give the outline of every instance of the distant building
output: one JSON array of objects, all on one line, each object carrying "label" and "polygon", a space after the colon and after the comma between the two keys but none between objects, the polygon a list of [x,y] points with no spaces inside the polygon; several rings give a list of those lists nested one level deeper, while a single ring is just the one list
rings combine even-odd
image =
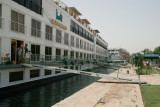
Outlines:
[{"label": "distant building", "polygon": [[114,63],[118,62],[116,63],[121,62],[122,63],[130,61],[129,60],[129,52],[127,50],[120,48],[116,49],[108,49],[109,53],[109,56],[108,61],[111,62],[116,62]]}]

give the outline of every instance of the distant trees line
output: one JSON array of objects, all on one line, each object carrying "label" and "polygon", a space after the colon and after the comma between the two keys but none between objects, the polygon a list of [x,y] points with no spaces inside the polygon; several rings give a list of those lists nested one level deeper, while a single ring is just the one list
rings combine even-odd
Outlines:
[{"label": "distant trees line", "polygon": [[157,47],[153,50],[155,51],[150,50],[147,48],[141,51],[143,54],[159,54],[160,56],[160,46]]}]

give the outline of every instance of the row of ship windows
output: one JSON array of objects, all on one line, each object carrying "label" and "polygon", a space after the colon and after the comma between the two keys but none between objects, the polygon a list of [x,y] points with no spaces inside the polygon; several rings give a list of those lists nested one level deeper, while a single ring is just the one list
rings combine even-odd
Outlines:
[{"label": "row of ship windows", "polygon": [[[22,33],[25,33],[24,19],[24,15],[21,14],[12,10],[11,13],[11,30]],[[74,48],[74,46],[78,48],[90,51],[92,51],[93,53],[94,49],[94,45],[90,44],[85,41],[84,40],[84,44],[83,45],[83,40],[81,40],[78,38],[76,38],[76,43],[75,41],[75,37],[73,36],[71,36],[71,40],[70,45],[69,43],[69,34],[65,33],[64,34],[64,43],[65,45],[69,45],[73,46]],[[34,19],[32,19],[31,30],[31,35],[37,37],[41,37],[41,22]],[[45,34],[45,38],[48,40],[53,40],[53,34],[52,36],[53,31],[51,26],[47,25],[46,24]],[[62,32],[60,30],[56,30],[56,42],[58,43],[62,43]]]},{"label": "row of ship windows", "polygon": [[[72,20],[71,19],[70,29],[71,31],[80,36],[92,42],[94,42],[94,36],[90,33],[84,29],[75,22]],[[96,39],[96,44],[103,48],[107,50],[107,46],[102,42],[100,40]]]},{"label": "row of ship windows", "polygon": [[[69,56],[69,51],[68,50],[64,50],[64,54],[62,56],[62,50],[57,48],[56,48],[55,52],[56,50],[56,56],[53,56],[52,53],[52,47],[45,47],[45,58],[46,56],[45,60],[47,61],[51,61],[52,57],[60,56],[69,57],[68,54]],[[94,57],[94,55],[92,54],[90,54],[79,52],[70,51],[70,57],[74,58],[74,57],[78,58],[77,57],[93,59]],[[40,58],[41,57],[37,55],[41,55],[40,54],[40,45],[37,45],[31,44],[31,51],[33,55],[35,55],[37,56],[33,57],[35,56],[32,56],[32,60],[33,59],[36,57]],[[106,51],[104,51],[100,50],[103,52],[98,51],[97,53],[102,53],[100,54],[106,55]],[[35,59],[37,60],[35,61],[39,61],[41,59]]]},{"label": "row of ship windows", "polygon": [[[24,71],[18,71],[14,72],[10,72],[9,75],[9,82],[11,82],[20,81],[24,79]],[[30,78],[32,79],[33,78],[40,77],[40,69],[35,69],[37,70],[30,70]],[[45,69],[44,72],[44,76],[47,76],[52,75],[52,71],[50,70]],[[55,71],[55,75],[56,74],[62,73],[59,71]]]},{"label": "row of ship windows", "polygon": [[72,20],[71,19],[70,29],[71,31],[80,36],[92,42],[94,42],[94,36],[90,33],[84,29],[75,22]]},{"label": "row of ship windows", "polygon": [[103,48],[107,50],[107,46],[102,42],[100,40],[96,39],[96,44]]},{"label": "row of ship windows", "polygon": [[[72,59],[94,59],[94,54],[85,53],[72,51],[64,50],[57,48],[56,47],[55,54],[57,55],[53,56],[52,53],[52,48],[50,47],[45,47],[45,56],[40,54],[40,45],[37,45],[31,44],[31,51],[32,53],[30,58],[32,58],[29,60],[34,61],[42,61],[40,60],[47,61],[59,61],[65,59],[63,58]],[[95,56],[97,60],[101,59],[104,56],[97,55]],[[70,51],[70,55],[69,53]],[[63,56],[62,54],[63,52]]]},{"label": "row of ship windows", "polygon": [[[57,48],[56,49],[56,56],[52,56],[52,47],[45,47],[45,60],[47,61],[51,61],[52,59],[52,57],[63,56],[65,57],[69,57],[68,54],[69,56],[69,51],[68,50],[64,50],[64,54],[62,55],[62,50]],[[31,61],[32,59],[34,62],[34,58],[36,58],[35,61],[39,61],[40,59],[38,58],[40,58],[39,54],[40,56],[40,45],[37,45],[31,44],[31,50],[32,54]],[[74,56],[77,57],[81,57],[82,58],[83,54],[85,59],[86,57],[89,58],[93,58],[93,54],[91,55],[92,54],[82,53],[72,51],[70,51],[70,57],[72,58],[74,58]]]},{"label": "row of ship windows", "polygon": [[12,0],[19,4],[37,13],[41,15],[42,13],[42,0]]}]

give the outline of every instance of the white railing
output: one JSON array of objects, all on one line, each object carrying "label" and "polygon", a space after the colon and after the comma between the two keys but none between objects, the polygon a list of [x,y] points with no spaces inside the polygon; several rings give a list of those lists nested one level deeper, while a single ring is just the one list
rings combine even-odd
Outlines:
[{"label": "white railing", "polygon": [[35,28],[31,28],[31,34],[32,36],[41,37],[41,32],[42,34],[41,30]]},{"label": "white railing", "polygon": [[68,38],[65,38],[64,40],[64,44],[67,45],[69,44],[69,42]]},{"label": "white railing", "polygon": [[61,43],[62,42],[62,38],[58,36],[56,36],[56,41],[57,43]]},{"label": "white railing", "polygon": [[48,40],[52,40],[53,36],[52,34],[45,32],[45,38]]},{"label": "white railing", "polygon": [[24,26],[25,25],[14,21],[11,21],[11,30],[21,33],[25,33],[25,31],[26,27]]}]

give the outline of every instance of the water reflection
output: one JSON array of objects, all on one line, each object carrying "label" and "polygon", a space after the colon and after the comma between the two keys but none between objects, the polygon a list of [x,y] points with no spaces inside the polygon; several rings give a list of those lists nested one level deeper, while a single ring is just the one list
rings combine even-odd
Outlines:
[{"label": "water reflection", "polygon": [[50,107],[60,101],[71,95],[76,92],[88,85],[99,79],[99,78],[92,77],[81,75],[77,75],[79,76],[75,76],[68,78],[55,82],[47,84],[48,85],[41,86],[27,90],[24,92],[18,93],[17,95],[13,95],[0,100],[0,107]]}]

